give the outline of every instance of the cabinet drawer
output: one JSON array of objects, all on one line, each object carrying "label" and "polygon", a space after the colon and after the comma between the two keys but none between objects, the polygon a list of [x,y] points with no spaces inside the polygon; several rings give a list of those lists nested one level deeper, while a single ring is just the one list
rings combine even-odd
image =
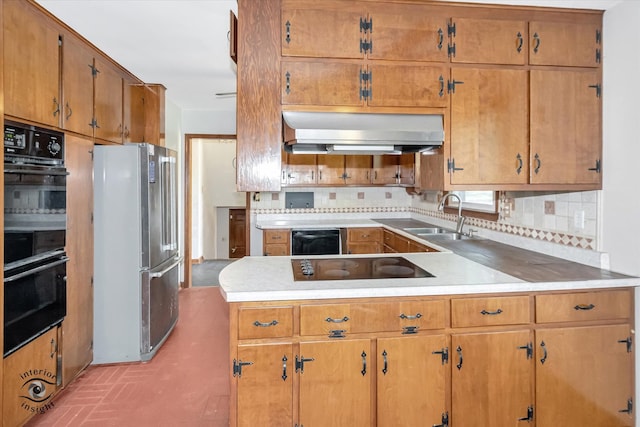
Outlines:
[{"label": "cabinet drawer", "polygon": [[356,228],[348,229],[348,242],[382,242],[382,228],[368,228]]},{"label": "cabinet drawer", "polygon": [[536,295],[536,322],[540,323],[593,320],[624,319],[630,317],[631,303],[631,293],[627,290],[618,290],[614,291],[591,292],[549,295]]},{"label": "cabinet drawer", "polygon": [[441,329],[445,327],[445,300],[435,300],[433,301],[413,301],[382,303],[370,303],[360,304],[352,308],[353,320],[351,327],[351,332],[358,333],[396,331],[401,332],[408,331],[404,328],[412,328],[416,331],[427,329]]},{"label": "cabinet drawer", "polygon": [[290,250],[288,244],[268,244],[264,246],[264,256],[286,256],[290,255]]},{"label": "cabinet drawer", "polygon": [[451,300],[451,305],[452,327],[466,327],[517,324],[524,324],[530,322],[530,304],[528,296],[516,296],[512,297],[499,297],[456,299]]},{"label": "cabinet drawer", "polygon": [[293,308],[289,306],[287,307],[253,308],[240,308],[238,314],[238,339],[266,338],[287,337],[292,335],[293,329]]},{"label": "cabinet drawer", "polygon": [[300,308],[300,335],[327,335],[336,330],[341,330],[346,333],[351,331],[352,320],[351,307],[349,304],[326,304],[322,305],[302,305]]},{"label": "cabinet drawer", "polygon": [[265,244],[286,244],[289,242],[289,238],[290,230],[286,229],[271,229],[269,230],[265,230],[263,235]]}]

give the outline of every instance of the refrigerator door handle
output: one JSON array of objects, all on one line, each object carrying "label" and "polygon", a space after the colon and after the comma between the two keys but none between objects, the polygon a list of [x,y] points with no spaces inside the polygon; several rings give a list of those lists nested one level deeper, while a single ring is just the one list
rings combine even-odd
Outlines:
[{"label": "refrigerator door handle", "polygon": [[[160,156],[159,161],[163,164],[167,164],[169,171],[165,175],[165,169],[161,167],[162,179],[162,184],[168,186],[169,200],[163,200],[162,214],[163,216],[163,235],[162,250],[173,250],[177,249],[177,228],[175,219],[177,215],[176,199],[175,173],[174,169],[176,164],[176,158],[172,156]],[[162,191],[163,195],[167,194],[167,188]],[[168,224],[169,229],[166,228]]]},{"label": "refrigerator door handle", "polygon": [[183,258],[182,256],[176,258],[176,260],[163,270],[156,272],[149,273],[149,277],[152,278],[157,278],[161,277],[165,274],[171,270],[176,266],[182,262]]}]

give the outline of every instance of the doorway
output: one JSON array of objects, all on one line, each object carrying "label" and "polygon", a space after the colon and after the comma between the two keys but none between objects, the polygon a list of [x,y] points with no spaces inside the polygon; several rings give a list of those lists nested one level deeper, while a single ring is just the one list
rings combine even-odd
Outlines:
[{"label": "doorway", "polygon": [[[247,241],[241,243],[238,241],[248,234],[244,220],[244,230],[239,230],[240,225],[234,223],[234,239],[233,246],[230,241],[232,224],[226,214],[221,228],[217,212],[219,207],[225,207],[229,211],[237,211],[233,218],[246,218],[247,195],[243,192],[236,192],[235,147],[235,135],[185,134],[185,143],[185,254],[184,287],[192,287],[192,265],[206,260],[238,258],[237,252],[247,254],[249,250]],[[219,239],[226,239],[228,243],[224,250],[219,250]],[[235,246],[235,252],[231,251]]]},{"label": "doorway", "polygon": [[228,256],[230,259],[235,258],[243,258],[246,254],[246,214],[245,209],[229,209],[229,235]]}]

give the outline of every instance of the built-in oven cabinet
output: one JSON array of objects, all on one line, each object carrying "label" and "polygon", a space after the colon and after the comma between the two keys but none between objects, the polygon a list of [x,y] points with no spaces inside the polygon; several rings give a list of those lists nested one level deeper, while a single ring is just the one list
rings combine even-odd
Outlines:
[{"label": "built-in oven cabinet", "polygon": [[290,229],[267,229],[263,231],[263,254],[266,256],[285,256],[290,255],[290,243],[289,238],[291,231]]},{"label": "built-in oven cabinet", "polygon": [[53,407],[52,399],[60,384],[60,350],[59,327],[53,327],[25,346],[3,359],[3,410],[2,414],[3,426],[10,427],[22,425],[35,414]]}]

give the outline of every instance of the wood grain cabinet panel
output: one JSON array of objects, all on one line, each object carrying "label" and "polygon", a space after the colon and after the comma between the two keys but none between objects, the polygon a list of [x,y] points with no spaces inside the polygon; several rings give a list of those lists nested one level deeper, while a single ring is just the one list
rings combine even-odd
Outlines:
[{"label": "wood grain cabinet panel", "polygon": [[527,296],[520,296],[506,297],[471,298],[451,299],[451,319],[452,327],[464,327],[519,324],[526,324],[531,321],[530,306],[530,298]]},{"label": "wood grain cabinet panel", "polygon": [[535,362],[536,400],[536,425],[543,426],[562,425],[568,427],[599,426],[626,427],[634,426],[633,403],[633,375],[634,351],[626,345],[633,335],[630,324],[601,326],[547,329],[537,329],[536,334]]},{"label": "wood grain cabinet panel", "polygon": [[123,72],[110,62],[96,55],[95,62],[96,76],[94,82],[95,86],[94,115],[94,136],[99,139],[115,143],[122,143],[123,135]]},{"label": "wood grain cabinet panel", "polygon": [[531,113],[530,134],[530,183],[535,184],[590,184],[594,189],[601,188],[602,113],[601,80],[597,70],[576,71],[570,70],[531,70],[530,75],[530,109]]},{"label": "wood grain cabinet panel", "polygon": [[631,316],[630,294],[628,290],[616,291],[588,292],[551,295],[536,295],[536,323],[602,320],[627,319]]},{"label": "wood grain cabinet panel", "polygon": [[94,136],[93,120],[94,106],[94,77],[93,73],[95,52],[84,41],[69,33],[64,33],[62,43],[62,82],[63,98],[62,115],[63,129],[78,133],[90,137]]},{"label": "wood grain cabinet panel", "polygon": [[351,311],[351,306],[348,304],[322,304],[318,305],[304,305],[300,306],[300,335],[328,335],[334,331],[338,330],[347,333],[351,332],[351,327],[354,321]]},{"label": "wood grain cabinet panel", "polygon": [[451,184],[526,184],[528,180],[529,149],[528,144],[528,77],[526,71],[501,69],[453,68],[452,73],[452,80],[460,83],[451,96],[451,159],[456,167],[450,173]]},{"label": "wood grain cabinet panel", "polygon": [[300,370],[299,381],[299,425],[371,427],[372,423],[371,419],[372,403],[372,375],[376,375],[371,369],[375,356],[371,351],[371,341],[367,339],[301,342],[299,346],[300,358],[306,360]]},{"label": "wood grain cabinet panel", "polygon": [[449,365],[443,362],[442,355],[448,347],[448,338],[442,334],[431,336],[421,336],[382,338],[377,340],[377,371],[376,375],[377,389],[377,427],[413,426],[435,426],[443,424],[443,417],[447,416],[446,381]]},{"label": "wood grain cabinet panel", "polygon": [[356,333],[393,331],[400,332],[407,332],[436,329],[441,329],[445,327],[445,300],[435,300],[431,301],[412,301],[381,303],[365,303],[356,305],[351,308],[352,317],[351,332]]},{"label": "wood grain cabinet panel", "polygon": [[529,23],[529,35],[530,43],[529,64],[536,65],[566,66],[585,67],[599,67],[602,62],[602,24],[575,22],[546,22],[537,20]]},{"label": "wood grain cabinet panel", "polygon": [[295,374],[295,364],[292,343],[273,344],[265,343],[264,344],[238,345],[236,365],[242,364],[241,373],[233,376],[237,378],[237,422],[233,426],[242,427],[253,427],[257,425],[269,427],[293,426],[293,378]]},{"label": "wood grain cabinet panel", "polygon": [[352,254],[383,253],[383,233],[381,227],[364,227],[362,228],[353,228],[347,229],[347,253]]},{"label": "wood grain cabinet panel", "polygon": [[4,111],[7,115],[55,127],[60,125],[61,108],[60,91],[60,66],[59,46],[60,28],[33,5],[25,1],[4,1],[3,22],[4,54],[3,58],[4,78]]},{"label": "wood grain cabinet panel", "polygon": [[290,255],[291,252],[290,247],[290,229],[268,229],[263,231],[263,252],[265,256],[281,256]]},{"label": "wood grain cabinet panel", "polygon": [[456,26],[451,38],[454,52],[451,56],[451,63],[477,63],[510,65],[526,65],[528,51],[527,22],[519,20],[506,20],[459,18],[454,17],[451,24]]},{"label": "wood grain cabinet panel", "polygon": [[291,306],[288,307],[250,308],[243,308],[238,311],[238,339],[270,338],[285,337],[291,336],[293,332],[293,309]]},{"label": "wood grain cabinet panel", "polygon": [[[534,408],[533,385],[533,359],[528,355],[526,347],[531,346],[532,334],[529,330],[464,334],[453,334],[451,340],[451,387],[452,393],[451,424],[456,426],[473,427],[500,426],[515,426],[527,424],[528,408]],[[549,426],[558,424],[538,424]]]}]

